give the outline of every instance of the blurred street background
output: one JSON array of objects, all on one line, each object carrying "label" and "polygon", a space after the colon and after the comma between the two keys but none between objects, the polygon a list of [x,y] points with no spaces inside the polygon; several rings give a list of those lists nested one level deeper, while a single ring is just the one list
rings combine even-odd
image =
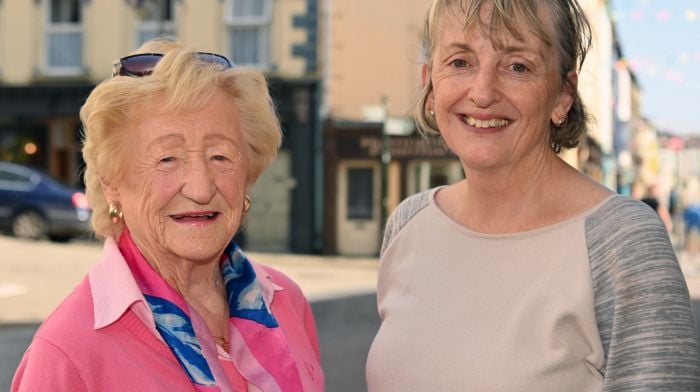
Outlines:
[{"label": "blurred street background", "polygon": [[[330,391],[364,391],[364,358],[378,324],[374,294],[377,258],[385,220],[401,200],[417,192],[464,179],[460,163],[437,139],[424,139],[416,133],[410,109],[420,88],[421,33],[428,0],[0,0],[0,229],[8,234],[0,237],[0,391],[7,389],[13,371],[35,328],[82,277],[99,254],[100,247],[76,231],[54,231],[53,213],[40,203],[12,204],[1,192],[20,188],[32,193],[38,170],[67,185],[65,206],[77,216],[72,228],[84,226],[88,207],[83,196],[79,109],[96,84],[111,76],[113,61],[130,53],[145,41],[158,36],[173,36],[199,50],[225,54],[239,66],[254,67],[265,73],[283,125],[284,139],[279,156],[254,187],[246,227],[236,240],[258,261],[276,266],[298,282],[312,301],[317,320]],[[579,77],[579,91],[594,119],[579,147],[561,154],[567,162],[613,190],[655,206],[671,234],[694,299],[700,300],[700,91],[700,5],[697,0],[579,0],[593,27],[593,45]]]}]

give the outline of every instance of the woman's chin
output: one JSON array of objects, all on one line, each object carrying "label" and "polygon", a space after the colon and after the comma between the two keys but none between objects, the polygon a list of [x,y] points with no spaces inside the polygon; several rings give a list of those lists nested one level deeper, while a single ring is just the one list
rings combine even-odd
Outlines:
[{"label": "woman's chin", "polygon": [[219,259],[222,253],[225,248],[226,244],[207,242],[190,242],[187,244],[177,243],[168,247],[169,252],[181,259],[188,260],[197,263],[206,263]]},{"label": "woman's chin", "polygon": [[180,258],[192,260],[208,261],[214,259],[218,259],[233,237],[233,232],[229,235],[222,230],[217,230],[214,232],[191,232],[186,235],[172,235],[165,239],[166,249]]}]

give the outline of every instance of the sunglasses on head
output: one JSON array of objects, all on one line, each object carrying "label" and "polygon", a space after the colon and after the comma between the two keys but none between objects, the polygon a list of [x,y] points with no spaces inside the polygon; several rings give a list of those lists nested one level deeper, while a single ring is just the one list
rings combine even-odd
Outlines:
[{"label": "sunglasses on head", "polygon": [[[151,74],[160,60],[165,56],[161,53],[143,53],[127,56],[114,61],[112,77],[119,76],[144,77]],[[227,69],[233,68],[234,64],[225,56],[213,53],[203,52],[195,52],[194,54],[197,60],[208,63],[218,64]]]}]

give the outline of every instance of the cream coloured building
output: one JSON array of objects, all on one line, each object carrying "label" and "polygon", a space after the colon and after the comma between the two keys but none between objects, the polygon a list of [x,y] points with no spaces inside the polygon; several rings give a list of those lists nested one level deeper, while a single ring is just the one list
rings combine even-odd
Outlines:
[{"label": "cream coloured building", "polygon": [[[390,136],[382,151],[382,118],[411,121],[410,110],[421,84],[420,66],[422,62],[421,38],[424,18],[431,0],[325,0],[323,9],[322,68],[324,91],[322,114],[325,120],[326,151],[333,152],[326,155],[324,235],[324,243],[326,252],[353,255],[378,254],[385,216],[405,197],[434,186],[457,181],[464,177],[460,165],[454,156],[436,149],[426,151],[414,136]],[[564,158],[575,167],[579,167],[581,158],[587,159],[584,166],[592,170],[598,180],[615,189],[615,163],[613,147],[615,120],[611,109],[614,103],[613,76],[615,41],[611,17],[605,0],[581,0],[582,7],[590,19],[593,31],[593,47],[582,70],[579,86],[583,99],[594,118],[586,146],[586,158],[574,150],[564,153]],[[381,163],[387,149],[392,157],[386,164]],[[389,101],[387,107],[382,107],[383,96]]]},{"label": "cream coloured building", "polygon": [[[225,54],[239,65],[255,66],[267,74],[285,130],[285,141],[279,157],[253,190],[254,206],[247,224],[246,240],[253,249],[366,255],[378,252],[384,218],[404,197],[436,185],[453,182],[462,178],[460,163],[440,146],[426,146],[414,137],[394,135],[382,139],[382,126],[387,118],[388,132],[412,132],[410,109],[420,86],[421,42],[422,22],[431,0],[0,0],[0,159],[32,162],[67,180],[74,180],[80,167],[78,107],[95,84],[110,75],[113,60],[133,50],[147,38],[170,34],[203,50]],[[583,96],[596,119],[591,134],[604,155],[611,153],[615,119],[609,113],[612,98],[613,34],[605,0],[581,0],[595,30],[594,47],[580,80]],[[31,156],[22,147],[30,141],[39,147]],[[573,165],[579,165],[576,151],[566,156]],[[608,172],[600,178],[607,184],[615,173]]]},{"label": "cream coloured building", "polygon": [[[173,36],[201,50],[225,54],[239,66],[252,66],[264,72],[268,78],[286,134],[280,157],[253,191],[253,209],[249,215],[245,238],[250,248],[310,252],[318,248],[320,228],[314,225],[321,201],[314,198],[315,174],[321,162],[320,129],[317,119],[320,85],[317,42],[318,24],[318,0],[0,0],[0,159],[34,164],[69,182],[79,183],[80,155],[78,110],[96,83],[110,77],[114,60],[131,52],[147,39],[163,35]],[[29,143],[37,147],[36,151],[25,148]]]}]

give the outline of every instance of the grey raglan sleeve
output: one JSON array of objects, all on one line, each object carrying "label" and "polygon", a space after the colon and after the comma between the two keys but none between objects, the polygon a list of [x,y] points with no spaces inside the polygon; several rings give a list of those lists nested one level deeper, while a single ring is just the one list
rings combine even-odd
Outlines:
[{"label": "grey raglan sleeve", "polygon": [[399,232],[410,220],[415,215],[429,204],[429,198],[432,190],[428,190],[414,195],[402,201],[392,213],[387,222],[384,232],[380,253],[380,257],[382,256],[393,239]]},{"label": "grey raglan sleeve", "polygon": [[628,198],[618,197],[587,219],[586,231],[594,290],[597,321],[606,355],[602,371],[604,375],[604,392],[642,391],[700,391],[700,356],[697,337],[686,284],[664,226],[654,211],[643,204]]}]

